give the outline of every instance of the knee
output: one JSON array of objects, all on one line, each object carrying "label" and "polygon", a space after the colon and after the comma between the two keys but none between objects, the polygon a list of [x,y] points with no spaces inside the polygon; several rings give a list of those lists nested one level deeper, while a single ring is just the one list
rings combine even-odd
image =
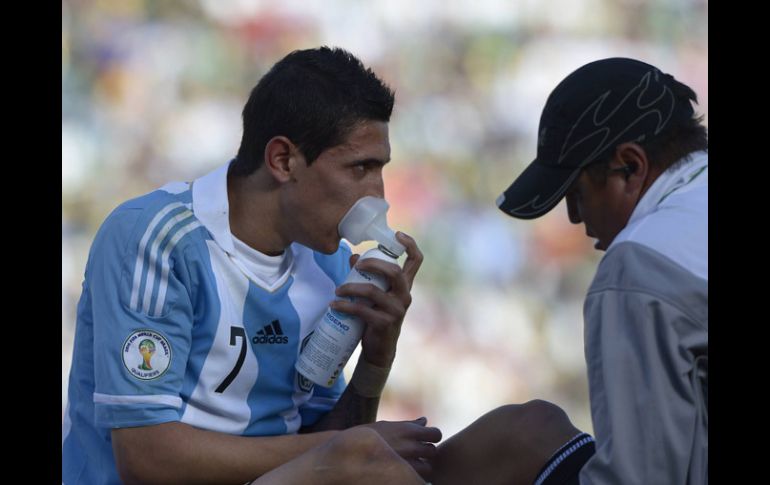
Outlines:
[{"label": "knee", "polygon": [[545,400],[535,399],[519,405],[517,409],[510,411],[513,420],[519,425],[532,427],[538,429],[558,427],[557,428],[567,427],[572,425],[565,411],[558,406]]},{"label": "knee", "polygon": [[542,400],[537,399],[521,404],[513,404],[501,406],[489,413],[494,420],[496,429],[504,440],[509,442],[513,440],[527,443],[545,436],[559,437],[576,434],[580,431],[574,427],[566,413],[558,405]]},{"label": "knee", "polygon": [[[487,483],[532,483],[538,471],[547,460],[549,456],[577,432],[571,424],[565,412],[554,404],[541,400],[535,400],[522,404],[512,404],[499,407],[485,414],[463,431],[455,435],[439,447],[439,456],[435,467],[437,483]],[[473,470],[473,477],[462,470]]]}]

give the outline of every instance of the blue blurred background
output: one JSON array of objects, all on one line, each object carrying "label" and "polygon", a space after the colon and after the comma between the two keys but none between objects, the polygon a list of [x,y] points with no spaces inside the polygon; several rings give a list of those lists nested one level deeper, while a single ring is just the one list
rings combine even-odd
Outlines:
[{"label": "blue blurred background", "polygon": [[534,157],[539,115],[549,92],[562,78],[586,62],[609,56],[635,57],[655,65],[694,88],[701,100],[696,110],[708,117],[708,2],[701,0],[326,0],[165,0],[66,0],[62,2],[62,411],[65,405],[77,303],[90,241],[102,220],[117,204],[174,180],[192,180],[235,156],[241,136],[241,111],[252,87],[273,64],[292,50],[323,45],[340,46],[356,54],[397,92],[391,124],[392,163],[384,170],[390,225],[415,237],[426,257],[413,289],[414,302],[405,320],[397,360],[381,405],[380,419],[397,420],[423,416],[450,436],[485,412],[501,404],[544,398],[564,406],[578,427],[592,431],[583,353],[582,301],[599,258],[581,227],[569,225],[563,203],[546,216],[531,222],[510,219],[495,208],[494,200]]}]

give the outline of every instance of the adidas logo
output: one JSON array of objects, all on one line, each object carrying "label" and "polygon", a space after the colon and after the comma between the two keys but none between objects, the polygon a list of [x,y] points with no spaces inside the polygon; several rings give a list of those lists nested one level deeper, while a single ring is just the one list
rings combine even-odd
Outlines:
[{"label": "adidas logo", "polygon": [[274,320],[269,325],[265,325],[263,329],[258,331],[252,339],[253,344],[288,344],[288,337],[284,335],[282,329],[278,320]]}]

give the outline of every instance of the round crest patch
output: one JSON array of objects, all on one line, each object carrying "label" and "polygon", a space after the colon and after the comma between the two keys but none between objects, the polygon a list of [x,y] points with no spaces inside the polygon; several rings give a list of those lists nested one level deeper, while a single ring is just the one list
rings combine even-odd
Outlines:
[{"label": "round crest patch", "polygon": [[122,359],[125,367],[133,376],[141,380],[150,380],[158,378],[166,372],[170,365],[172,353],[168,340],[161,334],[152,330],[144,329],[133,332],[125,341],[122,348]]}]

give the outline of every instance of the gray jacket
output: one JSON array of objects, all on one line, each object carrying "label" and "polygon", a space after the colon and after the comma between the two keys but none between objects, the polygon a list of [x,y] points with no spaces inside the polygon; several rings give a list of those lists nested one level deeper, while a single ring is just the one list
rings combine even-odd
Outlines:
[{"label": "gray jacket", "polygon": [[596,441],[596,452],[580,473],[580,484],[664,485],[669,484],[708,484],[708,154],[699,151],[685,164],[660,176],[640,201],[626,227],[614,240],[600,264],[587,296],[584,308],[585,328],[585,348],[590,390],[591,409]]}]

